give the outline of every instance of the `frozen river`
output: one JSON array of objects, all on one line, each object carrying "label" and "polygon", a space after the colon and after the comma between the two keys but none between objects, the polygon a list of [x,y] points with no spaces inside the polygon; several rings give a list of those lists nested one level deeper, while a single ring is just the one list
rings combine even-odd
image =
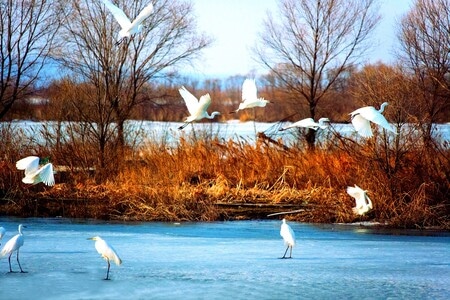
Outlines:
[{"label": "frozen river", "polygon": [[[297,244],[293,252],[293,259],[280,259],[285,249],[279,233],[281,221],[246,221],[199,223],[110,223],[61,219],[22,219],[0,218],[0,225],[8,230],[2,244],[16,233],[18,224],[22,223],[28,227],[24,231],[25,243],[20,252],[21,265],[27,273],[8,273],[8,259],[0,259],[0,299],[231,299],[450,299],[450,233],[427,235],[397,231],[377,231],[367,227],[336,225],[319,225],[289,222],[297,237]],[[95,250],[93,241],[86,239],[99,234],[114,247],[123,261],[121,266],[111,265],[110,281],[103,280],[106,273],[106,264]],[[19,270],[14,256],[12,262],[13,270]]]},{"label": "frozen river", "polygon": [[[286,125],[290,123],[239,122],[234,120],[222,123],[196,123],[191,126],[188,126],[183,130],[176,129],[184,123],[176,122],[136,121],[127,121],[126,128],[130,144],[142,145],[148,142],[164,144],[168,146],[177,146],[181,138],[192,138],[193,132],[197,138],[216,137],[223,141],[227,141],[232,140],[254,144],[256,140],[256,132],[262,132],[276,140],[282,140],[284,144],[289,145],[298,141],[298,132],[294,130],[281,132],[278,130],[283,124]],[[0,126],[9,126],[25,135],[31,140],[35,142],[44,143],[45,139],[48,135],[47,130],[54,133],[57,123],[52,121],[46,122],[18,121],[10,123],[0,123]],[[438,124],[434,126],[433,135],[438,139],[444,142],[450,141],[450,123]],[[332,125],[333,130],[344,136],[358,138],[351,124],[341,124],[337,123]],[[318,131],[318,140],[324,140],[328,138],[331,133],[330,129]],[[403,129],[404,134],[409,137],[420,134],[420,133],[405,125]],[[65,133],[70,123],[64,121],[61,125]]]}]

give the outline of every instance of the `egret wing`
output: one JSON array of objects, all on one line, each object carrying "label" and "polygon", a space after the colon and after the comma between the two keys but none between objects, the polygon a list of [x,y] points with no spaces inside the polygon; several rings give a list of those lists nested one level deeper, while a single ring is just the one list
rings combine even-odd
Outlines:
[{"label": "egret wing", "polygon": [[367,138],[372,136],[372,130],[370,124],[370,122],[361,115],[359,114],[353,115],[351,121],[356,131],[362,136]]},{"label": "egret wing", "polygon": [[103,258],[114,261],[119,266],[122,262],[115,250],[115,249],[104,240],[99,240],[97,241],[96,242],[96,248],[99,253],[103,256]]},{"label": "egret wing", "polygon": [[358,208],[362,208],[365,204],[365,191],[356,185],[354,186],[356,187],[347,187],[347,193],[352,197],[355,199],[356,206],[357,210]]},{"label": "egret wing", "polygon": [[116,265],[121,265],[122,261],[119,256],[118,256],[116,252],[112,246],[110,246],[110,255],[111,259],[115,262]]},{"label": "egret wing", "polygon": [[55,183],[54,177],[53,166],[51,163],[48,163],[42,167],[39,171],[37,175],[39,178],[38,182],[42,182],[48,186],[53,186]]},{"label": "egret wing", "polygon": [[39,157],[35,156],[28,156],[16,162],[16,168],[20,170],[25,170],[25,175],[36,172],[38,170],[39,166]]},{"label": "egret wing", "polygon": [[377,112],[376,112],[372,114],[370,114],[367,118],[367,119],[378,125],[391,132],[396,133],[395,131],[386,119],[381,113]]},{"label": "egret wing", "polygon": [[318,129],[319,124],[315,122],[314,121],[312,118],[305,118],[307,119],[300,120],[300,126],[303,127],[310,128],[316,130]]},{"label": "egret wing", "polygon": [[365,203],[369,209],[372,209],[373,207],[372,201],[371,200],[367,195],[366,193],[365,196]]},{"label": "egret wing", "polygon": [[16,235],[6,242],[2,249],[0,253],[0,256],[4,256],[16,250],[17,250],[17,248],[23,245],[23,236],[21,240],[20,238],[21,236],[20,234],[16,234]]},{"label": "egret wing", "polygon": [[292,128],[297,127],[310,127],[319,125],[317,124],[316,124],[312,118],[305,118],[307,119],[303,119],[289,125],[283,128],[284,129]]},{"label": "egret wing", "polygon": [[106,7],[113,15],[116,20],[120,25],[123,28],[128,28],[131,26],[131,22],[130,20],[121,9],[108,0],[102,0],[102,1]]},{"label": "egret wing", "polygon": [[293,242],[292,244],[296,243],[295,242],[295,234],[291,227],[288,225],[288,229],[291,236]]},{"label": "egret wing", "polygon": [[194,115],[198,110],[199,102],[197,98],[193,95],[183,86],[179,89],[180,96],[181,95],[185,102],[188,110],[191,115]]},{"label": "egret wing", "polygon": [[145,19],[153,12],[153,4],[151,3],[145,7],[133,21],[131,24],[131,26],[139,25]]},{"label": "egret wing", "polygon": [[200,99],[198,105],[197,114],[200,115],[204,112],[206,112],[209,107],[211,103],[211,98],[209,93],[200,97]]},{"label": "egret wing", "polygon": [[282,224],[281,227],[280,234],[285,242],[286,243],[293,246],[295,243],[295,234],[291,227],[287,224]]},{"label": "egret wing", "polygon": [[347,189],[347,193],[351,196],[355,198],[359,197],[365,192],[359,186],[355,185],[354,187],[348,186]]},{"label": "egret wing", "polygon": [[248,101],[252,101],[257,99],[257,89],[256,84],[254,79],[246,79],[243,84],[242,89],[242,100],[243,102]]}]

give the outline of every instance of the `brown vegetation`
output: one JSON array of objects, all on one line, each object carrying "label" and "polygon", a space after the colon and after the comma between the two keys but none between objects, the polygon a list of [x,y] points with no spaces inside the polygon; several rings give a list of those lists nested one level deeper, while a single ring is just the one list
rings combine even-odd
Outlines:
[{"label": "brown vegetation", "polygon": [[[8,135],[3,131],[7,149],[0,155],[4,158],[0,170],[1,214],[24,216],[53,216],[130,220],[189,221],[205,221],[262,217],[258,205],[267,206],[264,217],[271,208],[275,212],[301,209],[289,217],[298,221],[311,222],[346,222],[375,221],[397,227],[418,228],[434,227],[450,229],[449,212],[449,170],[450,150],[441,146],[426,150],[419,146],[411,148],[398,159],[394,149],[377,146],[373,142],[383,137],[378,136],[370,142],[359,144],[336,135],[319,149],[311,151],[296,147],[285,150],[276,145],[259,141],[256,146],[233,141],[223,142],[213,139],[181,140],[178,147],[171,149],[154,142],[139,150],[129,150],[124,157],[115,161],[115,172],[102,182],[98,184],[89,173],[72,165],[69,171],[61,169],[56,175],[57,184],[52,188],[41,185],[29,186],[21,183],[22,173],[15,169],[14,162],[31,150],[25,146],[21,148],[12,146],[19,138],[17,134]],[[374,203],[374,209],[361,218],[352,214],[353,199],[346,193],[346,186],[355,184],[365,188]],[[240,203],[242,209],[226,209],[226,205]],[[53,162],[58,170],[58,153],[52,152]]]}]

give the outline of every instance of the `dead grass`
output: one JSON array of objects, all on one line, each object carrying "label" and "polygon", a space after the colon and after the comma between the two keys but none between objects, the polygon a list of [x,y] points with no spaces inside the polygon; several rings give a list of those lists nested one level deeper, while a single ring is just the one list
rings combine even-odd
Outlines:
[{"label": "dead grass", "polygon": [[[14,169],[14,161],[1,161],[0,184],[6,204],[1,206],[1,213],[15,215],[55,215],[62,212],[64,216],[130,220],[191,221],[211,221],[229,217],[222,213],[215,203],[304,204],[308,209],[289,217],[300,221],[325,223],[336,222],[375,221],[386,222],[396,227],[415,228],[437,227],[450,230],[448,166],[439,165],[435,160],[449,159],[449,150],[434,154],[425,159],[422,153],[412,151],[403,157],[394,172],[386,171],[386,161],[379,162],[380,153],[374,156],[370,145],[356,150],[366,155],[356,155],[344,148],[332,147],[310,151],[299,149],[282,150],[278,147],[262,144],[255,146],[230,141],[224,143],[214,140],[193,142],[182,141],[177,148],[171,149],[155,144],[147,145],[143,151],[126,153],[126,159],[117,162],[114,174],[100,184],[91,179],[76,178],[76,174],[57,174],[58,184],[51,188],[40,186],[26,187],[20,182],[21,173]],[[345,191],[347,186],[355,184],[366,189],[374,204],[374,209],[365,216],[357,218],[352,212],[353,200]],[[30,199],[52,199],[55,203],[59,201],[60,206],[37,204]]]}]

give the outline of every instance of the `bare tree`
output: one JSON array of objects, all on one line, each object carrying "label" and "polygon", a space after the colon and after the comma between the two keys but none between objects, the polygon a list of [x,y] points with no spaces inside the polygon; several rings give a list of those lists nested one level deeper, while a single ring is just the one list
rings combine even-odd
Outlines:
[{"label": "bare tree", "polygon": [[403,63],[411,72],[415,82],[419,88],[420,93],[416,95],[414,100],[420,107],[421,114],[417,116],[416,122],[422,125],[425,140],[431,140],[432,128],[432,124],[439,121],[448,121],[450,105],[449,97],[450,93],[450,0],[416,0],[411,9],[401,21],[401,29],[399,33],[399,38],[401,47],[400,52],[400,58]]},{"label": "bare tree", "polygon": [[[101,1],[77,0],[67,7],[63,7],[66,20],[63,27],[62,37],[66,42],[56,55],[63,66],[67,68],[78,81],[91,84],[94,88],[90,95],[91,105],[81,104],[74,100],[72,104],[84,121],[92,123],[91,132],[99,138],[99,168],[105,167],[105,159],[104,155],[107,143],[112,143],[117,137],[117,146],[122,150],[125,143],[125,122],[131,115],[134,109],[149,99],[148,95],[143,95],[143,91],[148,89],[148,83],[161,77],[167,72],[184,63],[188,63],[199,55],[201,50],[210,44],[208,38],[196,32],[196,24],[192,15],[193,8],[190,3],[178,0],[172,1],[164,0],[154,3],[154,11],[143,23],[143,30],[138,34],[116,46],[116,41],[119,25],[110,12]],[[148,4],[148,0],[123,0],[114,2],[132,19]]]},{"label": "bare tree", "polygon": [[0,43],[0,61],[1,67],[0,72],[0,120],[4,117],[17,99],[26,95],[37,81],[44,67],[48,61],[50,51],[53,45],[54,38],[60,22],[54,13],[53,6],[53,1],[39,0],[7,0],[0,3],[0,30],[1,34]]},{"label": "bare tree", "polygon": [[[299,108],[299,112],[306,108],[310,117],[315,118],[317,105],[343,72],[356,63],[361,56],[368,48],[367,42],[370,34],[374,29],[380,18],[377,12],[377,0],[280,0],[278,15],[268,14],[264,24],[264,29],[260,36],[260,43],[254,48],[258,59],[264,65],[278,78],[278,82],[291,94],[291,98]],[[310,148],[314,147],[315,141],[315,131],[309,129],[306,139]]]}]

